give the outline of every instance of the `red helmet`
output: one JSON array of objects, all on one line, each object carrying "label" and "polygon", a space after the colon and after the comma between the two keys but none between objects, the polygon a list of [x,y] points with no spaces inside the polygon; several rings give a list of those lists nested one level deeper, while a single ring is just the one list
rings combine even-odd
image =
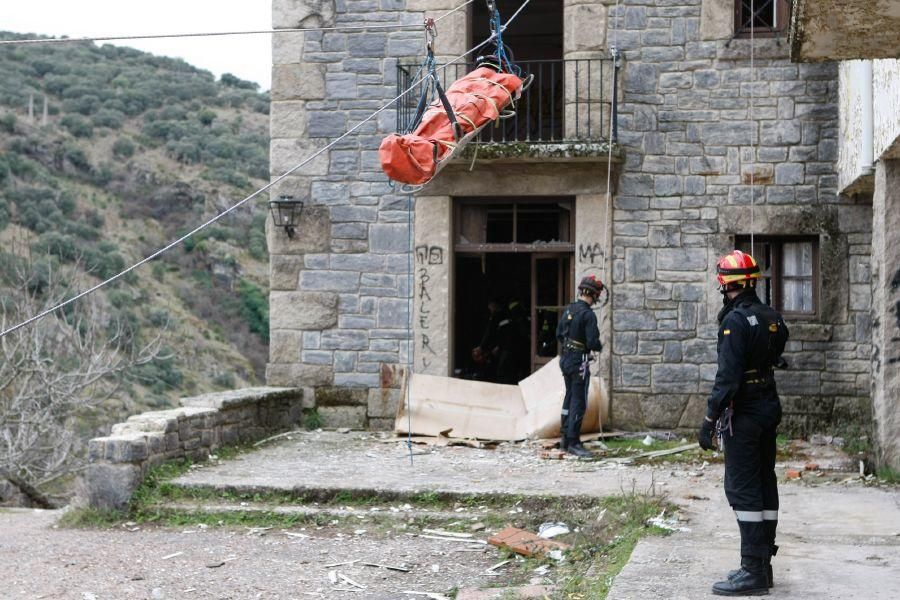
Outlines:
[{"label": "red helmet", "polygon": [[755,281],[761,277],[760,269],[754,258],[750,255],[738,250],[736,250],[731,253],[724,256],[717,261],[717,280],[722,288],[731,284],[744,282],[743,285],[746,286],[748,281]]},{"label": "red helmet", "polygon": [[601,280],[595,276],[591,275],[583,278],[578,287],[578,291],[586,291],[596,297],[598,296],[605,287]]}]

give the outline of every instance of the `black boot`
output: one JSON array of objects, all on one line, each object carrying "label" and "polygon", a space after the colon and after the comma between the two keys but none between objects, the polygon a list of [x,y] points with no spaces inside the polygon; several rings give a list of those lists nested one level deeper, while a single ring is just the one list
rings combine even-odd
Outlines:
[{"label": "black boot", "polygon": [[570,442],[567,448],[567,453],[574,455],[579,458],[590,458],[595,456],[583,446],[580,441],[573,441],[575,442]]},{"label": "black boot", "polygon": [[713,595],[732,596],[743,596],[768,595],[768,590],[765,559],[747,556],[742,558],[741,568],[732,576],[730,572],[728,579],[714,584],[712,590]]},{"label": "black boot", "polygon": [[[773,579],[773,573],[771,561],[771,558],[767,558],[765,561],[765,565],[767,585],[768,588],[772,588],[774,584]],[[742,572],[742,569],[737,569],[729,572],[727,576],[729,580],[732,580],[738,575]],[[777,545],[775,548],[777,549]]]},{"label": "black boot", "polygon": [[564,414],[561,418],[561,437],[559,445],[559,450],[566,451],[568,447],[568,440],[566,435],[567,429],[567,416]]}]

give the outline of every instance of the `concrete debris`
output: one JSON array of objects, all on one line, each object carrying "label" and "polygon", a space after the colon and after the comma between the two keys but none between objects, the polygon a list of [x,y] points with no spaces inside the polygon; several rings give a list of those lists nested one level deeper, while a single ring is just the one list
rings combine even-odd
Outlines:
[{"label": "concrete debris", "polygon": [[673,515],[669,518],[665,518],[666,511],[664,509],[659,515],[648,520],[646,524],[655,526],[669,531],[690,532],[690,528],[679,526],[677,517]]},{"label": "concrete debris", "polygon": [[439,536],[458,538],[468,539],[473,537],[473,535],[469,533],[465,533],[453,532],[443,530],[423,529],[423,533]]},{"label": "concrete debris", "polygon": [[549,522],[539,525],[538,536],[545,539],[551,539],[557,536],[569,533],[571,532],[567,525],[561,522]]},{"label": "concrete debris", "polygon": [[829,435],[817,434],[813,434],[810,438],[810,443],[813,445],[833,445],[839,447],[843,447],[845,443],[844,438]]},{"label": "concrete debris", "polygon": [[389,570],[402,572],[407,573],[411,571],[404,566],[384,565],[376,563],[366,562],[362,562],[361,565],[370,567],[381,568]]},{"label": "concrete debris", "polygon": [[361,590],[367,589],[365,588],[367,587],[355,581],[349,577],[343,574],[338,572],[338,577],[345,583]]}]

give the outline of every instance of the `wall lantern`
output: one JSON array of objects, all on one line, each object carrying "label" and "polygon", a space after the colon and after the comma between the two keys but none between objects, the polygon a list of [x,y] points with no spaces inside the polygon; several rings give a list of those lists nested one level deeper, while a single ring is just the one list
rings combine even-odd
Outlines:
[{"label": "wall lantern", "polygon": [[293,196],[281,196],[276,200],[270,200],[269,205],[274,225],[278,227],[283,227],[289,238],[293,238],[296,226],[303,208],[303,200],[295,200]]}]

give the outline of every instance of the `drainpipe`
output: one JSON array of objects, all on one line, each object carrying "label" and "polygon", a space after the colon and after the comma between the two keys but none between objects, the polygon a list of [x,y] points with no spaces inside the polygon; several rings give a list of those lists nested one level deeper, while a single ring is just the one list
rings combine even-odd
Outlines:
[{"label": "drainpipe", "polygon": [[873,93],[873,61],[869,60],[859,61],[857,68],[857,74],[860,87],[861,117],[861,143],[860,166],[862,175],[870,175],[874,173],[874,116]]}]

